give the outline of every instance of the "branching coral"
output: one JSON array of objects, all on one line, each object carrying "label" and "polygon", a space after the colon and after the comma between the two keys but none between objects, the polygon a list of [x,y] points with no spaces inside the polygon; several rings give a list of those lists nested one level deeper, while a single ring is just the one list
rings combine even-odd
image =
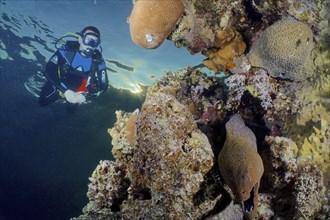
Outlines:
[{"label": "branching coral", "polygon": [[235,74],[225,79],[225,83],[228,88],[229,88],[228,91],[227,108],[229,109],[236,108],[238,107],[241,100],[241,98],[246,90],[245,86],[246,82],[246,77],[243,75]]},{"label": "branching coral", "polygon": [[252,83],[256,86],[257,92],[258,93],[257,96],[261,102],[261,106],[266,110],[272,107],[273,106],[272,103],[271,92],[272,94],[273,90],[271,83],[269,82],[269,78],[265,71],[261,70],[255,73],[257,74],[253,77],[253,81]]},{"label": "branching coral", "polygon": [[305,138],[299,150],[299,158],[300,163],[303,162],[311,162],[315,164],[323,164],[322,170],[326,173],[329,170],[330,166],[329,164],[330,162],[330,126],[329,122],[325,121],[326,120],[321,120],[320,124],[320,128],[314,127],[313,126],[314,131],[311,135]]}]

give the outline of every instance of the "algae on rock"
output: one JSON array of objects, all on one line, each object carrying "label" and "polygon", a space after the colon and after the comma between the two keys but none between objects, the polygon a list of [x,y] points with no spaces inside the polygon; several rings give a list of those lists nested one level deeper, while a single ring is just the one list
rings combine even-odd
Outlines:
[{"label": "algae on rock", "polygon": [[[286,0],[244,1],[240,0],[230,1],[217,0],[205,1],[183,0],[185,11],[180,22],[169,36],[176,46],[185,46],[192,53],[204,51],[215,52],[217,39],[215,34],[230,29],[236,30],[241,37],[238,43],[247,45],[244,54],[236,53],[223,62],[230,61],[229,76],[225,78],[211,77],[198,70],[189,67],[178,71],[165,73],[163,78],[149,87],[147,98],[141,109],[131,113],[117,111],[117,121],[109,131],[112,137],[114,162],[102,161],[90,179],[88,196],[90,200],[79,219],[139,218],[198,219],[204,217],[210,219],[243,218],[242,209],[233,203],[219,170],[215,162],[226,140],[225,124],[232,115],[239,114],[256,137],[257,146],[262,158],[265,171],[261,179],[257,217],[261,219],[270,219],[274,216],[285,218],[328,219],[327,206],[330,181],[329,171],[330,119],[330,76],[329,29],[328,25],[330,4],[323,1],[296,1]],[[287,47],[283,46],[287,36],[295,36],[287,42]],[[295,29],[303,31],[300,35],[291,31]],[[264,35],[274,39],[269,44]],[[286,48],[291,48],[291,53],[286,53]],[[229,158],[232,164],[236,162],[233,158]]]}]

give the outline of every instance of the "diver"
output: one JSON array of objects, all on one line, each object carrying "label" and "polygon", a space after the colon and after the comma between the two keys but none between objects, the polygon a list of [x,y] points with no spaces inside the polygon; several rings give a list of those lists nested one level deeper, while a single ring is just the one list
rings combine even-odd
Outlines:
[{"label": "diver", "polygon": [[100,31],[94,26],[87,26],[80,33],[67,35],[70,37],[78,38],[78,40],[73,40],[67,41],[60,47],[57,46],[58,42],[67,36],[61,38],[54,44],[57,50],[50,59],[47,64],[44,73],[47,79],[40,93],[39,102],[40,106],[45,106],[56,101],[63,96],[66,100],[67,106],[69,111],[74,111],[79,104],[84,102],[105,92],[108,88],[108,78],[106,70],[106,66],[102,56],[102,49],[100,45],[101,41],[100,36]]}]

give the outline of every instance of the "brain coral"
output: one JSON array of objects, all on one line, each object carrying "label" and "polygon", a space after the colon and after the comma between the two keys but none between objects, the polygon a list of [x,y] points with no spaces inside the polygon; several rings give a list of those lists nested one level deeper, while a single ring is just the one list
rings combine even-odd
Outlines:
[{"label": "brain coral", "polygon": [[243,210],[246,217],[251,218],[255,217],[258,205],[258,189],[260,184],[260,180],[264,170],[263,163],[260,156],[257,151],[256,138],[254,134],[249,128],[245,126],[244,122],[239,114],[235,114],[226,124],[226,140],[218,158],[220,171],[225,181],[235,195],[237,200],[241,202],[243,201]]},{"label": "brain coral", "polygon": [[184,6],[181,0],[168,0],[164,1],[156,0],[136,0],[133,9],[129,18],[130,32],[133,42],[145,48],[151,49],[156,48],[164,41],[173,30],[178,21],[181,17],[184,10]]},{"label": "brain coral", "polygon": [[249,60],[253,66],[260,67],[267,69],[272,76],[296,80],[301,80],[307,78],[312,71],[308,71],[312,64],[311,53],[314,47],[312,30],[304,23],[292,20],[282,20],[267,28],[266,30],[262,32],[258,39],[254,43],[248,55]]}]

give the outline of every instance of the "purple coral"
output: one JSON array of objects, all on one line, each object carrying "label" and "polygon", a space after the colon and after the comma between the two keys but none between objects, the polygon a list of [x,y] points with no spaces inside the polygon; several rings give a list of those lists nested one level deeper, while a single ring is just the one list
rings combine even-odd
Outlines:
[{"label": "purple coral", "polygon": [[235,108],[238,106],[243,95],[246,90],[245,86],[246,80],[246,79],[245,75],[241,75],[235,74],[226,79],[225,78],[225,83],[227,87],[228,85],[228,96],[227,105],[228,109]]},{"label": "purple coral", "polygon": [[273,91],[272,86],[269,81],[269,77],[267,74],[265,70],[261,69],[254,74],[256,74],[253,79],[253,82],[257,89],[258,94],[258,98],[259,98],[261,102],[261,106],[266,110],[272,107],[273,106],[272,101],[272,99],[270,95]]}]

